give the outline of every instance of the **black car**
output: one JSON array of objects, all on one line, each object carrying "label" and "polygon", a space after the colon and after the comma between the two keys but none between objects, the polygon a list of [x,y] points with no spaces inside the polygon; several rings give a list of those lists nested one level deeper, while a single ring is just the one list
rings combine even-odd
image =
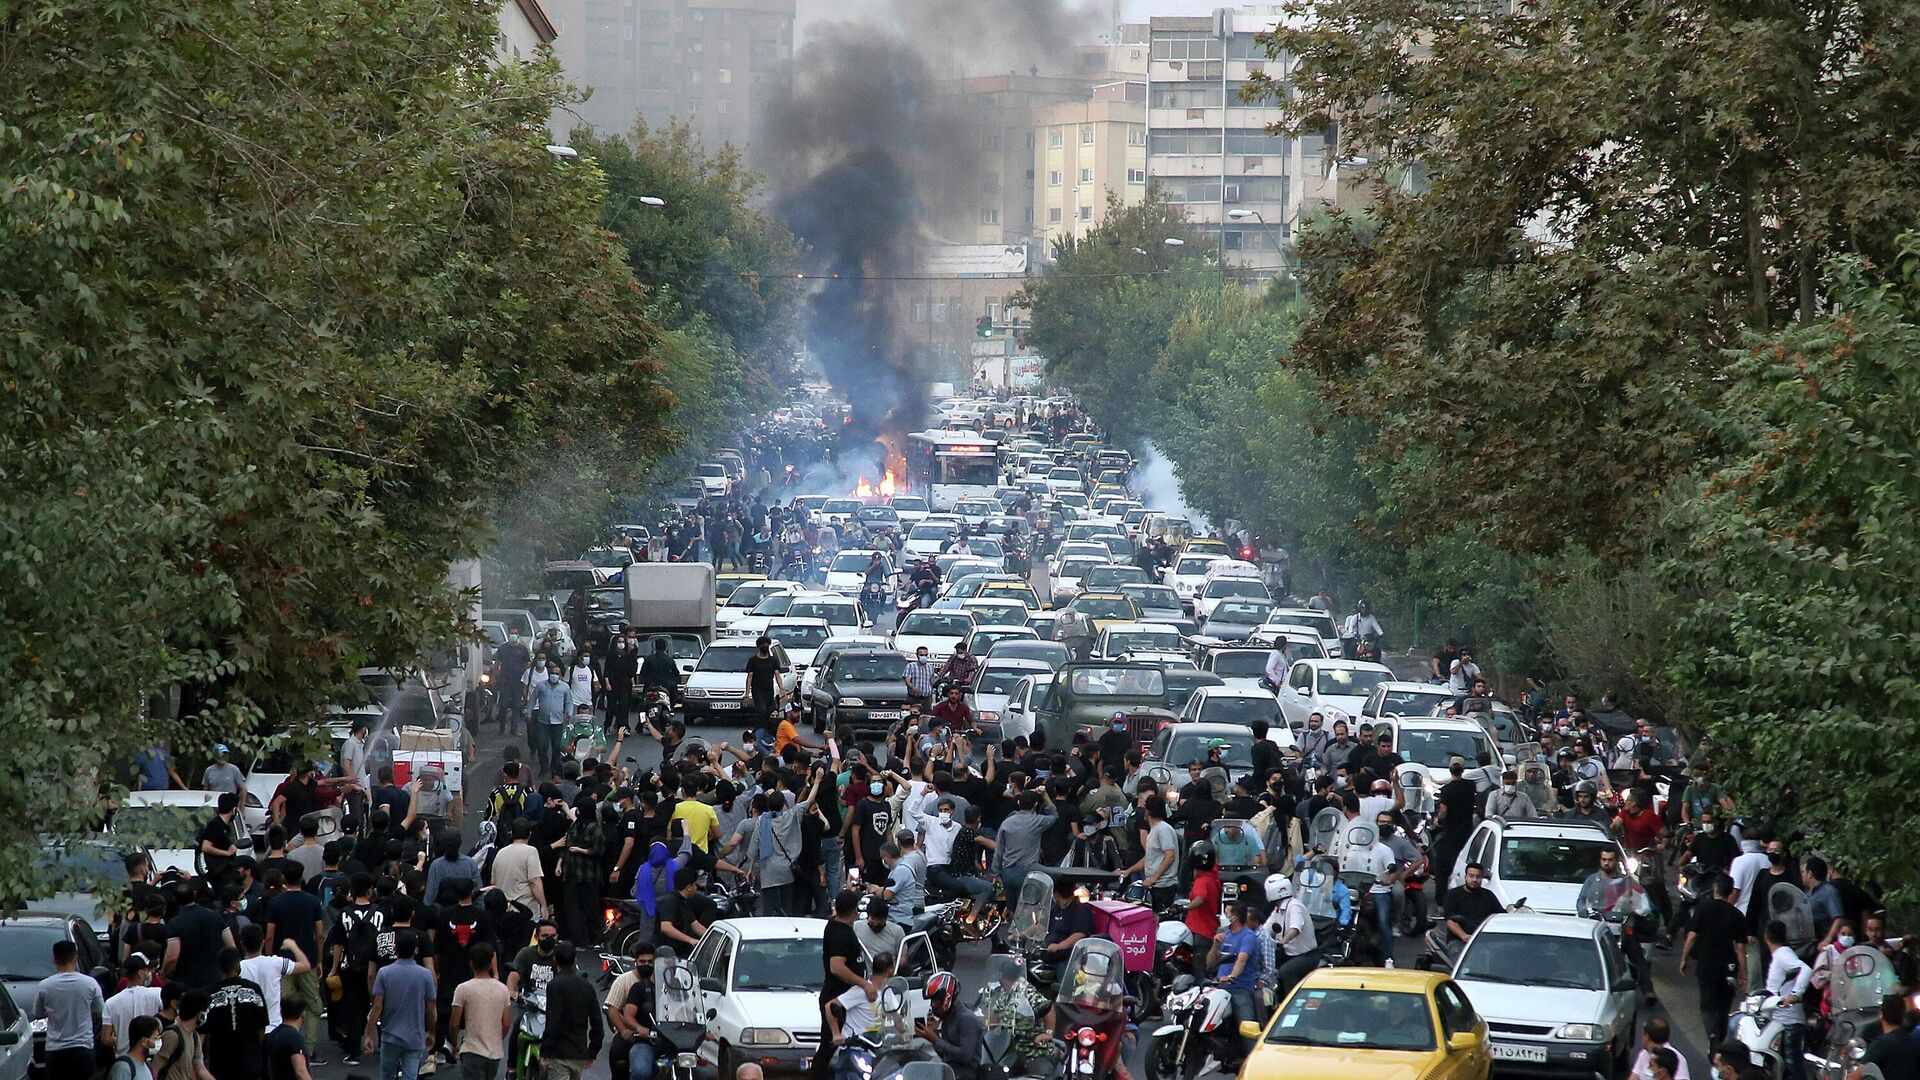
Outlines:
[{"label": "black car", "polygon": [[[73,941],[78,949],[78,969],[101,983],[103,997],[111,995],[114,978],[108,951],[87,921],[77,916],[52,914],[24,914],[0,920],[0,981],[23,1012],[32,1013],[40,982],[56,973],[51,952],[56,941]],[[45,1076],[45,1030],[33,1030],[32,1062],[29,1077]],[[0,1039],[0,1046],[10,1045]]]},{"label": "black car", "polygon": [[901,718],[907,705],[907,689],[903,674],[908,659],[897,651],[882,649],[840,651],[830,658],[826,667],[818,675],[809,696],[808,708],[817,728],[823,724],[829,729],[841,723],[849,724],[856,732],[885,731]]}]

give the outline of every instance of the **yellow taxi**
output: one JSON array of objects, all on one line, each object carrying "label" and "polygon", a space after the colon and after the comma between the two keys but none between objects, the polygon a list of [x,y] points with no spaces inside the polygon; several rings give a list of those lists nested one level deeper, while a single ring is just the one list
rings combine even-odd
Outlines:
[{"label": "yellow taxi", "polygon": [[1223,557],[1231,557],[1234,553],[1228,544],[1223,539],[1202,537],[1189,540],[1184,546],[1184,553],[1199,555],[1204,554],[1216,554]]},{"label": "yellow taxi", "polygon": [[1029,612],[1040,611],[1043,607],[1031,585],[1023,581],[1013,580],[993,580],[982,584],[978,596],[983,599],[1008,599],[1017,600],[1025,604]]},{"label": "yellow taxi", "polygon": [[1266,1023],[1242,1022],[1240,1034],[1255,1041],[1238,1080],[1487,1080],[1491,1059],[1486,1025],[1448,973],[1376,968],[1322,968],[1309,973]]},{"label": "yellow taxi", "polygon": [[1124,594],[1115,592],[1086,592],[1075,597],[1067,607],[1086,616],[1090,622],[1095,637],[1110,624],[1139,621],[1139,611],[1133,600]]},{"label": "yellow taxi", "polygon": [[767,580],[766,574],[750,573],[720,573],[715,576],[715,598],[717,606],[723,605],[729,596],[742,585],[751,581],[762,581]]}]

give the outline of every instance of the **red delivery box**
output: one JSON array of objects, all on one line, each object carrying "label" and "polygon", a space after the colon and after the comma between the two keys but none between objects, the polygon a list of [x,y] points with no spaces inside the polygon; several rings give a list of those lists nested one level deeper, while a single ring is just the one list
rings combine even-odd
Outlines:
[{"label": "red delivery box", "polygon": [[1158,919],[1148,907],[1121,901],[1103,900],[1090,902],[1098,935],[1113,940],[1120,945],[1125,969],[1129,972],[1149,971],[1153,968]]}]

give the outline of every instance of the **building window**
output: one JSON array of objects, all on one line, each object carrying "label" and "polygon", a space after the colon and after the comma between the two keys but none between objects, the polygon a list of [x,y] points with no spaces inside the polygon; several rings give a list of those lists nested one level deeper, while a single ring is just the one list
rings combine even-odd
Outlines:
[{"label": "building window", "polygon": [[1095,141],[1095,129],[1091,126],[1086,126],[1081,129],[1080,138],[1081,145],[1092,146]]},{"label": "building window", "polygon": [[980,212],[980,223],[984,225],[999,225],[1001,222],[1001,211],[996,208],[983,208]]},{"label": "building window", "polygon": [[1092,216],[1092,207],[1083,205],[1078,208],[1078,217],[1080,221],[1090,221]]},{"label": "building window", "polygon": [[932,303],[932,321],[935,323],[946,323],[948,320],[948,307],[944,300],[937,300]]},{"label": "building window", "polygon": [[1051,130],[1048,135],[1048,144],[1049,148],[1061,148],[1063,145],[1063,132],[1056,130]]},{"label": "building window", "polygon": [[1084,168],[1080,170],[1079,182],[1082,184],[1089,184],[1093,182],[1094,176],[1094,170],[1090,168]]},{"label": "building window", "polygon": [[726,98],[721,98],[718,103],[718,112],[723,115],[730,113],[730,100]]},{"label": "building window", "polygon": [[1217,131],[1209,133],[1155,132],[1149,136],[1149,154],[1153,156],[1168,155],[1218,155],[1221,151],[1221,135]]},{"label": "building window", "polygon": [[1048,209],[1048,224],[1055,225],[1062,223],[1062,208],[1054,207]]},{"label": "building window", "polygon": [[1205,59],[1216,59],[1221,56],[1220,41],[1212,36],[1211,30],[1174,31],[1155,34],[1151,43],[1151,56],[1153,60],[1178,61]]},{"label": "building window", "polygon": [[988,299],[984,305],[984,314],[990,319],[997,321],[1000,315],[1001,307],[998,301],[994,299]]},{"label": "building window", "polygon": [[1035,148],[1035,133],[1028,131],[1025,138],[1026,147],[1029,151]]},{"label": "building window", "polygon": [[1146,173],[1144,169],[1129,169],[1127,172],[1127,182],[1130,184],[1145,184],[1146,180]]},{"label": "building window", "polygon": [[732,80],[732,70],[728,68],[718,68],[717,73],[718,81],[723,84],[731,84]]},{"label": "building window", "polygon": [[1062,183],[1062,173],[1058,170],[1051,170],[1048,174],[1048,187],[1059,187]]},{"label": "building window", "polygon": [[917,324],[926,323],[928,318],[928,306],[924,301],[912,301],[911,308],[910,321]]},{"label": "building window", "polygon": [[1024,224],[1030,228],[1034,223],[1035,217],[1033,208],[1031,206],[1024,208]]},{"label": "building window", "polygon": [[1143,128],[1130,128],[1128,132],[1128,146],[1144,146],[1147,142],[1146,132]]}]

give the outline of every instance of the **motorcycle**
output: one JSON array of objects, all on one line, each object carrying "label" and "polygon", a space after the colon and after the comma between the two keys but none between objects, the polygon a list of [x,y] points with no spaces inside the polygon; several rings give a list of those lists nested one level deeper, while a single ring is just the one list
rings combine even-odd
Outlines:
[{"label": "motorcycle", "polygon": [[1124,963],[1118,943],[1102,938],[1084,938],[1077,942],[1067,963],[1060,968],[1054,1003],[1055,1025],[1067,1052],[1061,1068],[1064,1077],[1101,1079],[1112,1075],[1123,1051],[1128,1025],[1124,979]]},{"label": "motorcycle", "polygon": [[1017,957],[1028,974],[1029,983],[1043,995],[1052,996],[1056,989],[1057,970],[1046,958],[1042,948],[1048,931],[1053,903],[1053,882],[1051,876],[1035,870],[1022,883],[1012,916],[1006,923],[1006,944],[1010,952]]},{"label": "motorcycle", "polygon": [[1595,873],[1584,883],[1576,901],[1576,911],[1580,916],[1601,921],[1616,938],[1630,963],[1635,977],[1641,987],[1651,987],[1646,955],[1637,936],[1640,924],[1651,914],[1652,908],[1645,889],[1636,878],[1625,873],[1618,877],[1607,878]]},{"label": "motorcycle", "polygon": [[1752,1064],[1774,1080],[1780,1080],[1783,1074],[1782,1044],[1786,1026],[1772,1017],[1782,1001],[1782,996],[1768,995],[1763,991],[1747,994],[1738,1005],[1729,1025],[1729,1038],[1746,1047]]},{"label": "motorcycle", "polygon": [[915,1038],[907,1004],[909,988],[904,978],[894,977],[881,987],[876,1006],[879,1017],[879,1030],[864,1032],[843,1032],[847,1039],[835,1052],[832,1069],[835,1080],[885,1080],[918,1075],[908,1070],[916,1063],[939,1061],[930,1044]]},{"label": "motorcycle", "polygon": [[654,973],[654,1020],[651,1040],[659,1064],[655,1075],[666,1080],[698,1080],[700,1069],[698,1051],[706,1030],[697,978],[691,966],[678,958],[673,949],[661,948],[656,958]]},{"label": "motorcycle", "polygon": [[1237,1028],[1229,1030],[1228,1021],[1232,1015],[1232,996],[1224,989],[1199,983],[1192,975],[1182,975],[1174,983],[1164,1007],[1164,1015],[1169,1022],[1153,1031],[1145,1059],[1146,1080],[1191,1080],[1211,1068],[1218,1068],[1229,1059],[1221,1040],[1238,1037]]},{"label": "motorcycle", "polygon": [[541,1045],[546,1025],[546,992],[544,987],[522,990],[518,997],[516,1014],[509,1053],[509,1077],[513,1080],[541,1080],[546,1072],[541,1056]]},{"label": "motorcycle", "polygon": [[589,715],[575,715],[562,730],[562,744],[567,754],[577,761],[592,759],[603,759],[610,748],[606,738],[606,733],[602,726]]},{"label": "motorcycle", "polygon": [[1822,1080],[1845,1080],[1868,1041],[1878,1033],[1879,1002],[1898,985],[1898,977],[1886,956],[1871,945],[1856,945],[1840,954],[1832,963],[1821,1017],[1825,1029],[1822,1054],[1806,1053],[1807,1070]]}]

